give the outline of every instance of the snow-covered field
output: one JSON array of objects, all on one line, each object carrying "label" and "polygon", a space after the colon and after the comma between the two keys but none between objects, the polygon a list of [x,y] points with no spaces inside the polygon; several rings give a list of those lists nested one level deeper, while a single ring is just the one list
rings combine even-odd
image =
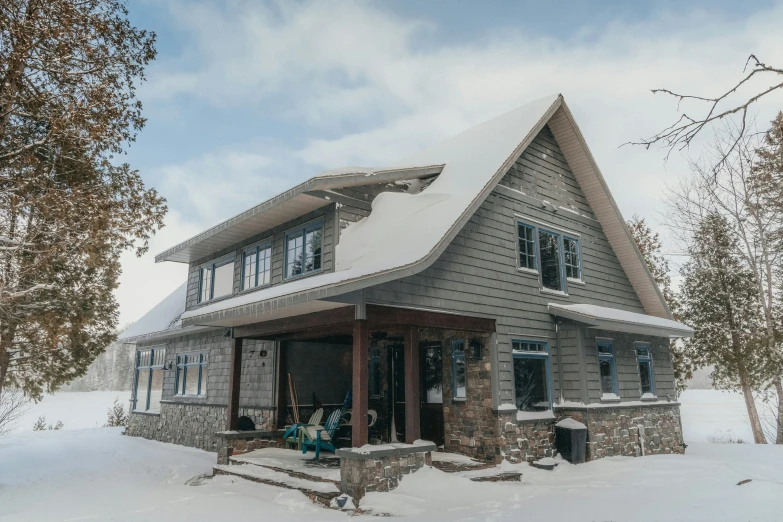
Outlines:
[{"label": "snow-covered field", "polygon": [[[738,438],[750,439],[741,396],[706,390],[694,390],[684,394],[682,411],[685,435],[689,445],[686,455],[656,456],[641,459],[613,458],[577,466],[562,463],[554,472],[541,471],[522,464],[523,483],[477,483],[429,468],[405,478],[395,492],[368,495],[362,503],[363,509],[400,516],[407,520],[472,520],[673,521],[732,520],[783,521],[783,447],[703,443],[717,431],[731,429]],[[211,479],[193,479],[209,472],[215,461],[215,454],[189,448],[122,436],[121,429],[78,427],[101,425],[117,392],[87,392],[48,397],[28,413],[23,429],[0,440],[0,521],[165,520],[193,522],[238,519],[285,520],[289,522],[348,520],[344,513],[317,507],[299,493],[222,476]],[[63,431],[30,432],[30,426],[40,414],[50,421],[62,420],[67,426]],[[736,483],[748,479],[752,480],[740,486]],[[370,520],[369,514],[356,517]]]},{"label": "snow-covered field", "polygon": [[14,432],[30,431],[38,418],[42,416],[46,418],[46,423],[54,425],[60,420],[63,424],[63,429],[79,429],[103,426],[107,420],[107,410],[112,407],[115,398],[118,398],[127,411],[131,394],[130,391],[97,391],[95,392],[64,392],[44,396],[43,400],[36,404],[29,404],[28,409],[15,426]]}]

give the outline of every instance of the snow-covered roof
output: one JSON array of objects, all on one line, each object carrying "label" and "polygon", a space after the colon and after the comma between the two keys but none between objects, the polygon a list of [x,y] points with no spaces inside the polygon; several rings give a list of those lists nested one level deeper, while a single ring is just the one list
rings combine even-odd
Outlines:
[{"label": "snow-covered roof", "polygon": [[166,332],[174,334],[183,334],[182,323],[182,315],[185,310],[187,283],[183,283],[176,289],[137,321],[132,324],[117,337],[120,342],[136,342],[152,335]]},{"label": "snow-covered roof", "polygon": [[691,337],[695,331],[686,325],[673,320],[606,307],[589,304],[575,304],[567,305],[556,303],[548,303],[548,310],[554,315],[584,323],[596,328],[614,331],[656,335],[666,334],[672,337]]},{"label": "snow-covered roof", "polygon": [[[378,169],[353,167],[327,171],[286,193],[308,197],[301,187],[326,186],[367,183],[369,178],[378,181],[422,177],[436,169],[439,175],[426,189],[418,193],[383,192],[373,199],[371,215],[345,228],[335,249],[335,267],[333,271],[241,295],[185,312],[182,317],[185,324],[237,325],[266,320],[289,304],[328,298],[418,273],[432,264],[478,208],[514,162],[545,125],[549,124],[621,264],[647,313],[660,317],[670,317],[670,313],[562,97],[554,95],[532,102],[470,129],[390,166]],[[193,247],[203,252],[214,247],[219,238],[226,247],[237,239],[224,231],[255,223],[250,219],[240,218],[248,213],[261,216],[275,212],[265,203],[161,254],[157,260],[193,259]]]}]

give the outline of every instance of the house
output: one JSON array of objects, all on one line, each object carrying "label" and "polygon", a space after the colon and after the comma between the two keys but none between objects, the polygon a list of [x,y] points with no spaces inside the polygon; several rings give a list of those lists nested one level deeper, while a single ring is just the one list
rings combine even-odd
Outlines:
[{"label": "house", "polygon": [[346,443],[355,447],[382,442],[430,440],[450,451],[489,460],[531,460],[553,454],[554,422],[571,417],[588,426],[588,457],[684,452],[669,340],[692,335],[692,329],[674,321],[565,102],[559,95],[537,100],[387,167],[328,170],[159,254],[155,261],[188,263],[188,281],[120,336],[137,350],[136,386],[127,434],[214,450],[217,431],[236,430],[243,416],[258,429],[272,432],[292,422],[295,411],[305,420],[316,406],[339,408],[351,393],[352,422]]}]

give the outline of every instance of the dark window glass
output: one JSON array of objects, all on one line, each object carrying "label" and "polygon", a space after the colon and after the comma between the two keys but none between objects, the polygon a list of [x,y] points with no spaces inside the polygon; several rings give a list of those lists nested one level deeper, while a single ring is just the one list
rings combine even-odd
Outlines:
[{"label": "dark window glass", "polygon": [[608,359],[601,359],[599,362],[599,368],[601,388],[602,393],[607,394],[611,394],[615,393],[612,366],[612,361]]},{"label": "dark window glass", "polygon": [[534,228],[530,226],[521,223],[518,224],[519,258],[520,267],[534,270],[536,269],[535,260],[535,245]]},{"label": "dark window glass", "polygon": [[548,393],[548,386],[546,366],[546,359],[542,357],[521,357],[513,357],[513,365],[516,406],[521,411],[542,411],[550,408]]},{"label": "dark window glass", "polygon": [[566,272],[566,277],[576,279],[581,279],[581,267],[579,255],[579,249],[578,240],[571,238],[563,238],[564,252],[564,264]]},{"label": "dark window glass", "polygon": [[380,398],[381,390],[381,376],[380,353],[380,348],[376,347],[370,347],[369,374],[369,389],[370,397],[375,399]]},{"label": "dark window glass", "polygon": [[458,399],[465,399],[467,391],[467,379],[465,353],[465,345],[464,341],[452,341],[452,360],[453,382],[453,398]]},{"label": "dark window glass", "polygon": [[530,342],[512,341],[512,349],[515,351],[529,352],[538,353],[546,353],[546,347],[544,343],[538,342]]},{"label": "dark window glass", "polygon": [[287,277],[291,277],[299,275],[303,273],[303,237],[301,233],[293,236],[288,236],[287,247]]},{"label": "dark window glass", "polygon": [[539,230],[540,260],[540,266],[542,286],[547,289],[563,291],[559,242],[559,236],[550,232]]},{"label": "dark window glass", "polygon": [[299,232],[288,234],[287,239],[286,268],[286,277],[293,277],[306,273],[320,270],[322,265],[322,227],[320,224],[316,226],[307,228]]},{"label": "dark window glass", "polygon": [[443,393],[442,389],[443,373],[442,348],[439,346],[429,346],[425,348],[423,363],[425,395],[425,401],[429,404],[441,404],[443,401]]},{"label": "dark window glass", "polygon": [[305,253],[305,272],[315,271],[321,269],[321,255],[322,233],[321,228],[306,231],[305,242],[306,246]]},{"label": "dark window glass", "polygon": [[650,361],[640,360],[639,363],[639,367],[641,387],[642,394],[648,393],[652,393],[651,368]]}]

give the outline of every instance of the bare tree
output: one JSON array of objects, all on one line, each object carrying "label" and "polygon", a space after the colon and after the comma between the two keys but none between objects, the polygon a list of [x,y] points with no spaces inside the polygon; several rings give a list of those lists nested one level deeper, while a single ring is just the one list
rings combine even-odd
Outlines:
[{"label": "bare tree", "polygon": [[[734,139],[724,150],[724,155],[718,159],[713,168],[718,170],[741,142],[749,126],[749,108],[762,98],[777,90],[783,89],[783,69],[769,65],[759,60],[755,54],[751,54],[747,60],[743,72],[743,78],[730,88],[716,96],[705,96],[685,94],[661,88],[651,90],[655,94],[661,93],[674,97],[678,102],[678,111],[683,102],[697,102],[700,111],[694,115],[684,112],[677,121],[649,138],[630,143],[648,148],[654,145],[668,149],[667,159],[672,150],[686,150],[693,140],[707,126],[728,118],[740,116]],[[772,85],[757,88],[740,103],[731,103],[730,98],[744,87],[750,87],[753,80],[772,77]]]},{"label": "bare tree", "polygon": [[5,387],[0,392],[0,436],[10,433],[14,428],[17,422],[27,410],[29,402],[21,390],[15,388]]}]

